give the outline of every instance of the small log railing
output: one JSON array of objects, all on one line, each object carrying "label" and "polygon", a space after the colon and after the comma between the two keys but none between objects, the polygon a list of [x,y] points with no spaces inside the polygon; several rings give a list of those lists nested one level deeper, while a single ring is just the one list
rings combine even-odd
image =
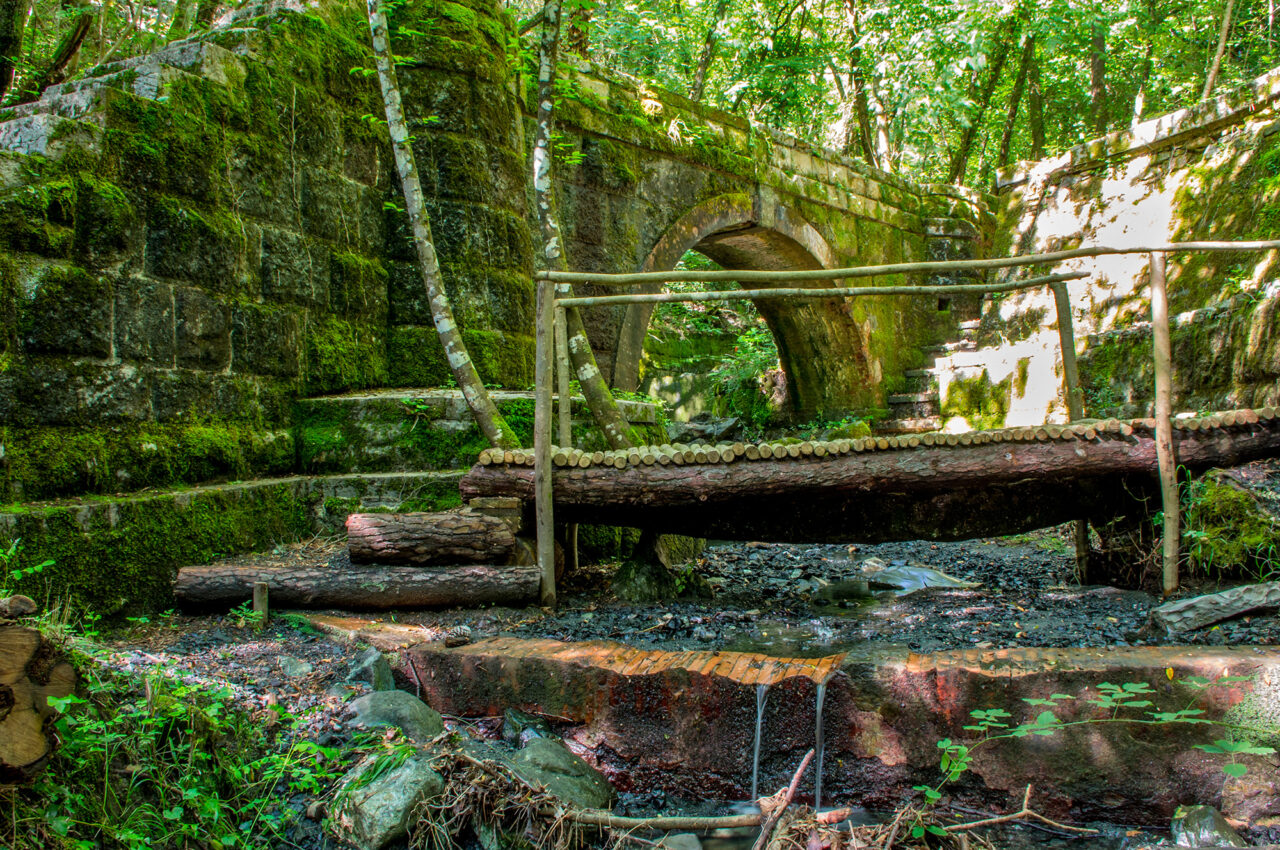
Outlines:
[{"label": "small log railing", "polygon": [[[603,287],[684,282],[791,283],[847,280],[917,272],[987,271],[1050,264],[1073,259],[1120,255],[1147,254],[1153,343],[1156,443],[1163,512],[1162,579],[1166,596],[1177,590],[1180,530],[1176,458],[1173,451],[1171,342],[1165,276],[1166,254],[1196,252],[1254,252],[1280,249],[1280,240],[1228,242],[1185,242],[1123,247],[1094,246],[1061,251],[981,260],[934,261],[802,271],[676,271],[611,274],[549,271],[537,271],[536,378],[534,436],[534,491],[538,564],[541,575],[541,602],[550,608],[556,604],[552,478],[553,383],[557,383],[559,403],[558,429],[561,445],[571,447],[569,379],[570,373],[565,312],[568,307],[611,306],[640,303],[833,298],[1011,292],[1047,286],[1054,295],[1063,366],[1063,391],[1070,422],[1084,418],[1072,314],[1066,282],[1090,277],[1088,272],[1056,273],[996,284],[893,285],[834,288],[763,288],[723,292],[713,291],[640,293],[576,297],[556,296],[556,284],[589,283]],[[1075,532],[1078,569],[1088,553],[1088,524],[1079,520]]]}]

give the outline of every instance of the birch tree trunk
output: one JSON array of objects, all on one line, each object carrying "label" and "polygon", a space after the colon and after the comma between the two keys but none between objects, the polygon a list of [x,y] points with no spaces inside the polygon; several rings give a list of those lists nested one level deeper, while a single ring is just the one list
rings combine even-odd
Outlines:
[{"label": "birch tree trunk", "polygon": [[367,0],[372,41],[395,158],[418,255],[421,274],[428,295],[432,318],[454,377],[480,428],[493,446],[510,449],[519,448],[518,438],[499,412],[485,388],[470,356],[455,320],[441,276],[403,109],[390,48],[390,38],[387,20],[378,0]]},{"label": "birch tree trunk", "polygon": [[[554,118],[554,87],[561,23],[562,0],[549,0],[544,8],[544,26],[539,59],[538,102],[533,160],[535,198],[543,243],[546,268],[553,270],[564,270],[563,242],[551,199],[552,162],[550,144]],[[623,417],[599,370],[579,311],[574,307],[566,311],[568,342],[572,364],[588,407],[611,448],[628,448],[634,445],[629,424]],[[572,286],[562,283],[555,288],[559,298],[572,296]]]},{"label": "birch tree trunk", "polygon": [[1215,87],[1224,56],[1232,23],[1234,0],[1227,0],[1224,10],[1218,43],[1201,97],[1206,100],[1211,94]]}]

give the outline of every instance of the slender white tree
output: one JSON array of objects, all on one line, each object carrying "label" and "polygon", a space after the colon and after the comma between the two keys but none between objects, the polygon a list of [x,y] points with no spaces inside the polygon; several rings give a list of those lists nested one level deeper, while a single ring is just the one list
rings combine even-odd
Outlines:
[{"label": "slender white tree", "polygon": [[388,22],[379,0],[368,0],[368,14],[375,57],[395,159],[433,320],[453,375],[483,433],[495,447],[507,449],[519,448],[519,440],[502,416],[486,390],[471,358],[455,320],[440,272],[404,112],[391,52]]}]

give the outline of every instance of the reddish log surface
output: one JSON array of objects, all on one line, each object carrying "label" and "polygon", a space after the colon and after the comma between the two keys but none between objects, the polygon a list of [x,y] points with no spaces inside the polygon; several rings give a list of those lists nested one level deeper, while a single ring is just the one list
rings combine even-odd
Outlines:
[{"label": "reddish log surface", "polygon": [[[553,488],[557,521],[654,528],[670,533],[730,539],[875,542],[908,539],[951,540],[1021,532],[1082,518],[1097,522],[1158,509],[1155,445],[1149,430],[1126,436],[1107,434],[1091,439],[1006,442],[950,447],[926,447],[785,459],[677,466],[649,465],[554,469]],[[1174,432],[1178,463],[1194,472],[1280,454],[1280,419],[1232,428]],[[475,466],[461,481],[463,497],[508,496],[531,500],[534,472],[525,466]]]},{"label": "reddish log surface", "polygon": [[53,713],[48,704],[48,697],[65,697],[74,691],[75,673],[54,646],[45,640],[37,630],[12,623],[0,623],[0,785],[29,781],[44,766],[53,750],[55,739],[48,725]]},{"label": "reddish log surface", "polygon": [[349,609],[375,609],[492,604],[522,604],[537,597],[540,578],[536,566],[502,566],[468,565],[449,567],[357,567],[346,569],[319,567],[262,567],[231,565],[186,567],[179,571],[174,593],[182,603],[193,606],[230,604],[250,599],[254,582],[266,582],[273,606],[338,607]]},{"label": "reddish log surface", "polygon": [[466,563],[507,563],[515,546],[515,537],[509,524],[505,520],[465,509],[444,513],[353,514],[346,520],[350,558],[355,563],[442,565]]}]

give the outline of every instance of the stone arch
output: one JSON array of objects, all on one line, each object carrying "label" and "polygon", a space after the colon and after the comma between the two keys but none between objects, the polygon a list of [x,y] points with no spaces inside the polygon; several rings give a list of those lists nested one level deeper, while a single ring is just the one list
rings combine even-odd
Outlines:
[{"label": "stone arch", "polygon": [[[765,205],[745,194],[725,194],[697,204],[666,230],[642,263],[641,271],[671,270],[689,249],[703,253],[726,269],[782,271],[835,267],[835,253],[814,227],[786,207],[778,204]],[[866,335],[843,298],[806,301],[761,300],[755,303],[774,336],[788,381],[789,405],[794,416],[807,418],[821,412],[830,415],[873,405],[874,391],[869,375]],[[634,391],[639,381],[639,366],[646,334],[655,304],[628,304],[621,325],[612,370],[614,386]],[[791,285],[831,288],[830,281]],[[653,284],[637,291],[659,291]]]}]

